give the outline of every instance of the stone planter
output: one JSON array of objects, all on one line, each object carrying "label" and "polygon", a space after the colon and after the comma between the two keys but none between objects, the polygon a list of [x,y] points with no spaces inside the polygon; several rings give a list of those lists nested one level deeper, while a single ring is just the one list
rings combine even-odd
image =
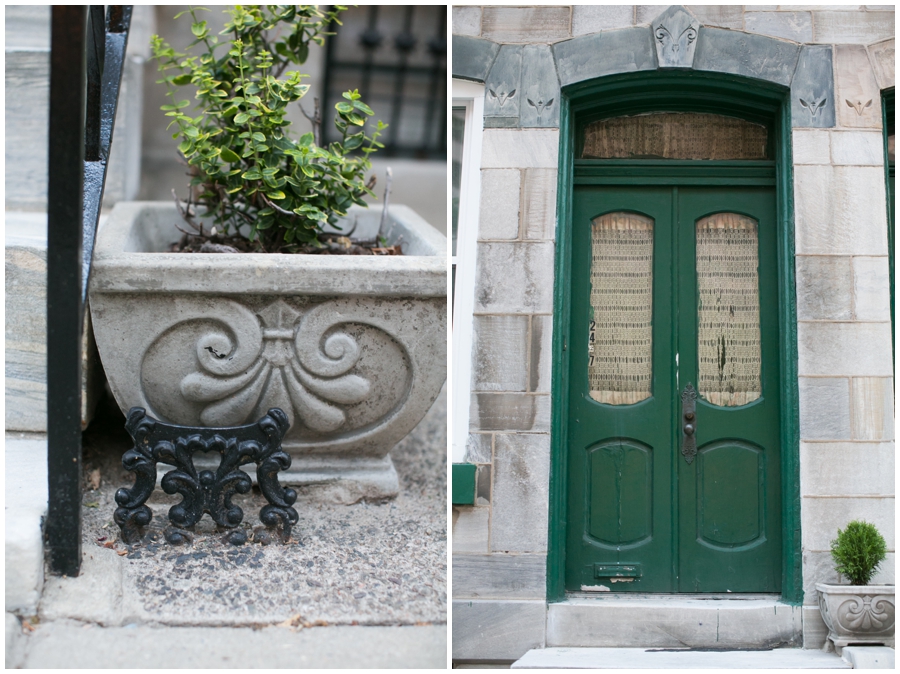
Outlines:
[{"label": "stone planter", "polygon": [[[270,407],[282,407],[292,424],[283,444],[293,461],[282,482],[309,487],[300,491],[314,498],[336,502],[390,498],[398,493],[398,478],[388,452],[424,417],[446,379],[446,238],[405,206],[391,206],[386,239],[403,244],[405,256],[319,256],[272,254],[184,254],[160,252],[180,237],[180,218],[173,205],[157,202],[118,203],[98,235],[90,288],[90,305],[97,344],[112,392],[122,411],[141,405],[152,416],[171,423],[210,426],[236,425],[260,418]],[[356,220],[355,237],[366,238],[378,231],[381,209],[353,209],[347,216]]]},{"label": "stone planter", "polygon": [[833,645],[839,655],[844,646],[862,644],[879,644],[894,647],[895,609],[895,585],[876,585],[858,586],[817,583],[816,588],[819,593],[819,606],[821,615],[829,631],[824,648],[829,651]]}]

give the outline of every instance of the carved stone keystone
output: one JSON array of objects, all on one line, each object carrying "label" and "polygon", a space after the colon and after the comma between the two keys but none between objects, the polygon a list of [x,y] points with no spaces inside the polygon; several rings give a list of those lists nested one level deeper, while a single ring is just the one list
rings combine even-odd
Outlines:
[{"label": "carved stone keystone", "polygon": [[651,24],[658,60],[660,68],[692,68],[693,61],[700,25],[698,20],[681,6],[671,6],[654,20]]},{"label": "carved stone keystone", "polygon": [[[391,206],[385,237],[404,245],[405,256],[328,256],[273,254],[190,254],[158,252],[180,237],[174,205],[150,202],[118,203],[98,237],[90,292],[92,317],[100,355],[112,391],[122,411],[139,406],[160,422],[195,427],[231,427],[253,422],[274,407],[283,410],[290,427],[281,446],[291,455],[291,467],[280,476],[283,483],[308,486],[307,493],[323,500],[347,502],[396,496],[400,485],[388,451],[424,417],[446,379],[446,238],[404,206]],[[371,238],[379,231],[380,209],[351,209],[355,237]]]}]

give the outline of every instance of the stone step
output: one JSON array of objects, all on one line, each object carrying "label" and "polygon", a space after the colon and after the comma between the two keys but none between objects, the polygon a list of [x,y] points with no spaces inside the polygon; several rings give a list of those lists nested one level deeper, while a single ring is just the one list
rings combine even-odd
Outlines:
[{"label": "stone step", "polygon": [[711,596],[643,595],[610,594],[602,597],[579,597],[548,605],[546,643],[547,647],[588,648],[717,648],[747,649],[752,648],[796,648],[803,645],[803,607],[781,604],[779,595],[717,595]]},{"label": "stone step", "polygon": [[851,669],[851,665],[833,653],[795,648],[763,650],[705,650],[626,648],[548,648],[530,650],[510,667],[518,669]]}]

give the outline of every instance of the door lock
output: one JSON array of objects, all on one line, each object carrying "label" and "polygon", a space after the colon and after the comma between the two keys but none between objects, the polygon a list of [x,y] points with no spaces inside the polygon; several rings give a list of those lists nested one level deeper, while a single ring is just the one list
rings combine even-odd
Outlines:
[{"label": "door lock", "polygon": [[686,462],[691,464],[697,452],[695,434],[696,428],[695,409],[696,405],[697,393],[692,384],[688,383],[681,395],[682,405],[683,427],[682,426],[683,435],[681,452]]}]

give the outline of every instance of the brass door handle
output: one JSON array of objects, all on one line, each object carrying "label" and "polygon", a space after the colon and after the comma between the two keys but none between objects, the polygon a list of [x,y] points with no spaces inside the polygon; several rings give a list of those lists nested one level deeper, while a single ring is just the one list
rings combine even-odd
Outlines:
[{"label": "brass door handle", "polygon": [[697,452],[695,435],[696,429],[696,420],[695,413],[697,394],[691,382],[689,383],[681,393],[682,405],[682,414],[683,420],[682,431],[683,435],[681,452],[686,462],[691,464]]}]

